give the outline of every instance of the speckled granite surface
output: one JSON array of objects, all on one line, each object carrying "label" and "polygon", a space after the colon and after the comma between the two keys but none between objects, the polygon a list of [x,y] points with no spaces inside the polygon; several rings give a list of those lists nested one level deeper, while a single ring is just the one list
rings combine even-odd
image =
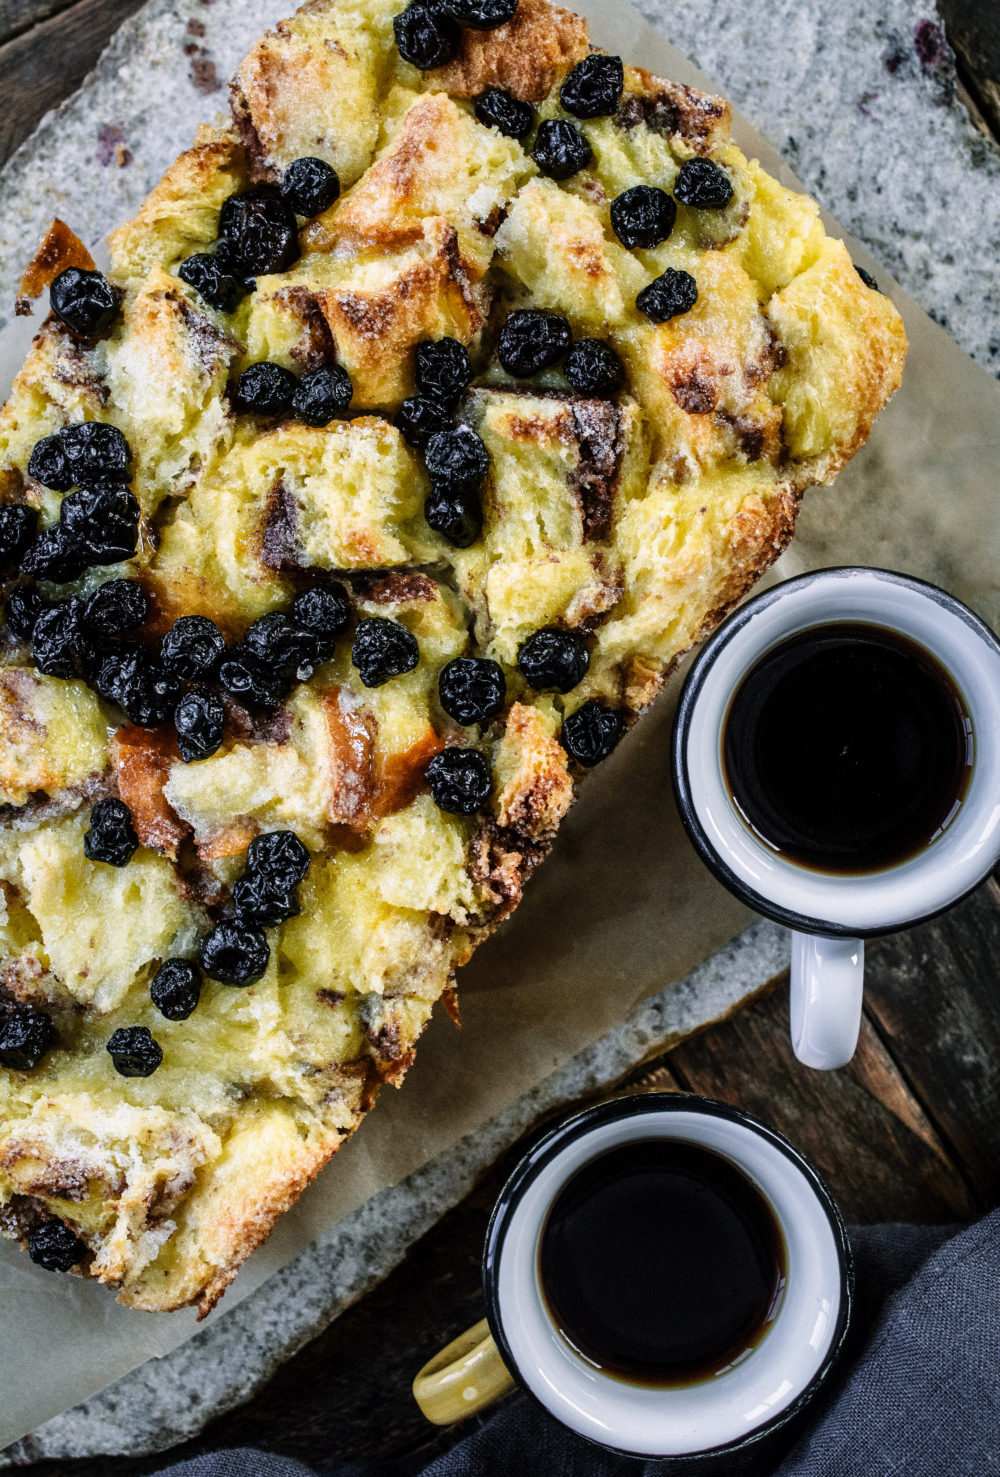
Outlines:
[{"label": "speckled granite surface", "polygon": [[[895,274],[901,283],[981,364],[1000,374],[1000,313],[995,264],[1000,252],[1000,155],[975,131],[955,97],[952,65],[931,9],[908,0],[797,0],[750,8],[741,0],[691,0],[682,8],[639,0],[644,14],[695,60],[774,142],[821,202]],[[721,1001],[737,976],[762,982],[784,963],[781,931],[762,923],[677,986],[647,1002],[616,1031],[450,1155],[369,1202],[227,1316],[178,1349],[57,1419],[0,1458],[0,1466],[39,1457],[156,1449],[195,1432],[212,1414],[247,1397],[270,1370],[399,1261],[409,1244],[465,1193],[477,1174],[543,1110],[610,1082],[670,1031],[681,1030],[708,990]],[[282,10],[271,0],[153,0],[121,30],[85,89],[48,119],[0,174],[5,209],[0,220],[0,302],[9,302],[23,259],[53,213],[61,214],[92,243],[128,214],[195,128],[226,102],[219,84],[254,36]]]}]

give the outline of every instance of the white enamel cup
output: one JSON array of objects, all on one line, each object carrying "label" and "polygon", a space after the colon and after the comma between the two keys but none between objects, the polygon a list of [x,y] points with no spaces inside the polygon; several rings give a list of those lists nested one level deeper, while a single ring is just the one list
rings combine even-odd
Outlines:
[{"label": "white enamel cup", "polygon": [[[1000,861],[1000,643],[986,624],[955,597],[923,581],[881,569],[843,568],[817,571],[776,586],[743,605],[718,628],[694,662],[682,690],[673,735],[673,781],[681,818],[700,856],[724,885],[757,911],[791,928],[791,1030],[795,1055],[807,1065],[827,1069],[845,1066],[855,1049],[861,1017],[865,938],[901,930],[942,912],[976,888]],[[808,628],[845,621],[870,624],[902,634],[930,653],[953,679],[969,716],[970,780],[949,820],[920,852],[896,865],[863,874],[829,874],[794,863],[770,848],[742,818],[725,784],[722,740],[729,704],[744,675],[772,648]]]},{"label": "white enamel cup", "polygon": [[[774,1434],[810,1403],[832,1367],[847,1331],[853,1288],[850,1252],[840,1212],[814,1168],[789,1142],[748,1113],[725,1104],[692,1095],[651,1092],[601,1103],[561,1123],[523,1156],[501,1193],[488,1228],[483,1261],[483,1289],[490,1332],[507,1371],[559,1421],[588,1440],[626,1455],[657,1458],[699,1458],[724,1459],[724,1471],[732,1472],[732,1458]],[[766,1331],[752,1349],[710,1378],[678,1388],[642,1387],[609,1374],[588,1361],[567,1341],[551,1318],[538,1275],[539,1248],[548,1212],[564,1186],[584,1165],[615,1147],[653,1138],[699,1144],[729,1159],[755,1184],[770,1204],[784,1239],[786,1275]],[[650,1266],[650,1277],[670,1277],[671,1266]]]}]

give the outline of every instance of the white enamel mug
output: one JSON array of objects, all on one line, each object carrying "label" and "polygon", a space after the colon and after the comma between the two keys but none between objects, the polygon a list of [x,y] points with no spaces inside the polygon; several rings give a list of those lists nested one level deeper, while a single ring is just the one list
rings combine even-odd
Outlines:
[{"label": "white enamel mug", "polygon": [[[682,689],[673,735],[673,781],[680,814],[695,848],[721,882],[758,912],[791,928],[791,1031],[795,1055],[807,1065],[828,1070],[846,1065],[855,1050],[861,1017],[865,938],[903,929],[946,910],[976,887],[1000,862],[1000,643],[986,624],[955,597],[924,581],[881,569],[843,568],[816,571],[772,588],[742,606],[719,627],[695,660]],[[955,683],[969,718],[970,777],[964,794],[947,823],[920,851],[896,865],[861,874],[832,874],[797,864],[770,848],[742,817],[725,783],[722,742],[730,702],[743,677],[769,650],[805,630],[846,621],[873,625],[906,636],[934,657]]]},{"label": "white enamel mug", "polygon": [[[732,1106],[692,1095],[651,1093],[619,1098],[594,1106],[560,1124],[524,1155],[500,1195],[488,1229],[483,1260],[483,1289],[490,1332],[507,1371],[559,1421],[588,1440],[629,1456],[724,1459],[725,1472],[736,1455],[772,1435],[810,1404],[837,1358],[848,1325],[853,1287],[849,1246],[839,1210],[814,1168],[788,1141],[754,1117]],[[548,1212],[567,1182],[589,1162],[612,1149],[650,1138],[677,1140],[711,1149],[738,1167],[767,1199],[780,1229],[785,1249],[785,1278],[763,1337],[744,1355],[710,1377],[676,1388],[640,1386],[594,1366],[567,1340],[552,1319],[539,1278],[539,1248]],[[670,1277],[670,1266],[650,1266],[649,1276]]]}]

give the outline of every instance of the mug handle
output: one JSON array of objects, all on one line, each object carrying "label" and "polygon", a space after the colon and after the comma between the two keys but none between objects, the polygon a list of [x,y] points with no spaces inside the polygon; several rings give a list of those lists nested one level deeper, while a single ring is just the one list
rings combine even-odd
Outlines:
[{"label": "mug handle", "polygon": [[484,1318],[447,1345],[418,1372],[412,1387],[414,1398],[427,1419],[437,1425],[448,1425],[490,1406],[515,1387],[516,1382],[510,1374],[489,1331],[488,1321]]},{"label": "mug handle", "polygon": [[861,1019],[865,946],[862,939],[824,936],[791,932],[791,953],[790,1024],[794,1055],[807,1066],[827,1070],[843,1067],[851,1060],[856,1047]]}]

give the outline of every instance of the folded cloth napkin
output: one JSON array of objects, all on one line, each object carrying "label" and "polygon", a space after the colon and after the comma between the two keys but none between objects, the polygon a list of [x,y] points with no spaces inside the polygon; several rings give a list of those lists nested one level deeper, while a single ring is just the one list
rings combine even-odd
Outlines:
[{"label": "folded cloth napkin", "polygon": [[[829,1387],[793,1429],[725,1473],[731,1477],[856,1477],[1000,1477],[1000,1209],[968,1228],[886,1225],[854,1229],[851,1234],[857,1278],[856,1308],[847,1349]],[[530,1399],[518,1396],[427,1466],[425,1458],[345,1465],[327,1461],[316,1471],[285,1457],[248,1449],[211,1452],[163,1470],[159,1477],[537,1477],[659,1477],[684,1471],[684,1465],[639,1461],[606,1453],[564,1430]]]}]

